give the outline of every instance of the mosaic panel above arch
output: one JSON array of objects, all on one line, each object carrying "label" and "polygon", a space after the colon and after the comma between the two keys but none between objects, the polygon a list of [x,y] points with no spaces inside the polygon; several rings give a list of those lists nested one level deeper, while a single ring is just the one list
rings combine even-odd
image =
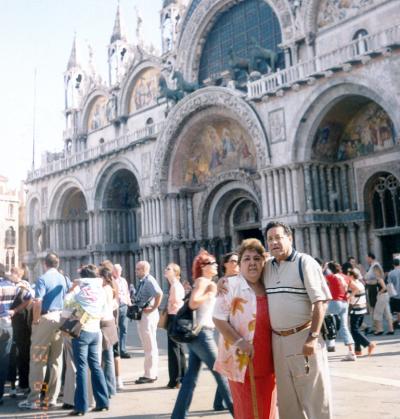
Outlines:
[{"label": "mosaic panel above arch", "polygon": [[155,104],[157,99],[158,93],[158,82],[160,74],[159,70],[155,68],[149,68],[144,70],[137,76],[132,92],[129,104],[129,113],[134,113],[134,112],[151,105]]},{"label": "mosaic panel above arch", "polygon": [[91,108],[88,118],[88,123],[87,125],[88,131],[93,131],[102,128],[108,124],[107,113],[107,104],[108,100],[105,96],[101,96],[96,99]]},{"label": "mosaic panel above arch", "polygon": [[[315,135],[313,149],[313,158],[322,160],[341,161],[359,157],[376,152],[388,149],[397,144],[396,135],[393,123],[384,109],[374,102],[369,102],[363,105],[349,118],[334,118],[335,112],[328,112],[328,114],[322,121]],[[340,102],[335,108],[344,107]]]},{"label": "mosaic panel above arch", "polygon": [[73,191],[65,197],[64,203],[62,206],[62,218],[65,219],[75,220],[78,219],[87,218],[87,206],[85,198],[82,192],[78,190]]},{"label": "mosaic panel above arch", "polygon": [[341,21],[346,20],[354,16],[363,12],[370,7],[382,2],[383,0],[321,0],[319,5],[317,17],[317,26],[319,29],[339,23]]},{"label": "mosaic panel above arch", "polygon": [[239,168],[251,170],[255,170],[257,166],[256,159],[256,150],[250,137],[246,131],[234,120],[208,117],[206,121],[202,120],[193,125],[190,129],[190,137],[188,134],[180,141],[175,154],[172,169],[172,184],[177,187],[194,187],[202,185],[206,183],[215,176],[224,172]]}]

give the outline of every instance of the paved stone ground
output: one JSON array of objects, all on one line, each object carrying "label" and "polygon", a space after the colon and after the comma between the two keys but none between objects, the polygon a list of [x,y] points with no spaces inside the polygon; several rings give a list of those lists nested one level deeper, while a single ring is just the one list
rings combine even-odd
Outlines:
[{"label": "paved stone ground", "polygon": [[[358,419],[400,419],[400,330],[395,335],[376,338],[378,345],[375,353],[372,357],[362,356],[355,362],[342,362],[341,359],[345,353],[345,347],[341,342],[337,342],[337,352],[329,354],[332,381],[335,418]],[[85,417],[89,418],[142,419],[166,419],[170,416],[178,391],[164,388],[168,381],[166,342],[166,333],[160,330],[158,336],[160,351],[160,363],[159,378],[155,383],[146,385],[135,385],[134,380],[143,374],[143,354],[140,348],[135,326],[132,322],[129,327],[130,336],[128,340],[128,347],[133,358],[122,360],[123,370],[122,375],[126,389],[111,399],[110,411],[106,413],[88,413]],[[204,417],[226,419],[231,417],[228,413],[212,412],[212,404],[216,386],[210,373],[205,369],[201,374],[193,399],[190,418],[200,418]],[[0,407],[0,418],[22,418],[53,419],[66,417],[69,412],[58,409],[36,412],[19,410],[16,403],[23,398],[12,399],[5,395],[4,405]]]}]

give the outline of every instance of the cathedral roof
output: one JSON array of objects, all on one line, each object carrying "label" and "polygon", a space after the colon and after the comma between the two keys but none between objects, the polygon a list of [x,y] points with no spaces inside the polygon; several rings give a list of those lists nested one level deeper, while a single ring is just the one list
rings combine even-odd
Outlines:
[{"label": "cathedral roof", "polygon": [[118,4],[117,9],[116,16],[114,24],[113,32],[110,41],[110,43],[112,43],[119,40],[123,40],[126,41],[126,37],[123,33],[121,24],[120,13],[119,5]]}]

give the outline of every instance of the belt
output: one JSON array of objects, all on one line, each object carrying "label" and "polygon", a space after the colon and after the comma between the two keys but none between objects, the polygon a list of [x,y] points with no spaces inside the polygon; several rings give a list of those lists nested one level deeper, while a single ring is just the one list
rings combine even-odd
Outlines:
[{"label": "belt", "polygon": [[295,328],[290,329],[281,331],[278,331],[272,330],[272,332],[280,336],[289,336],[293,334],[297,333],[307,328],[311,325],[311,321],[309,321],[304,324]]}]

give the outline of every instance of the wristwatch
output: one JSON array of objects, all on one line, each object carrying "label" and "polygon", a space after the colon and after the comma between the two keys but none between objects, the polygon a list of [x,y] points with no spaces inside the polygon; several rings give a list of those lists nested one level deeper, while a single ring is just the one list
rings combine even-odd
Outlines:
[{"label": "wristwatch", "polygon": [[310,331],[309,336],[313,338],[317,338],[319,337],[319,333],[315,332],[311,332]]}]

